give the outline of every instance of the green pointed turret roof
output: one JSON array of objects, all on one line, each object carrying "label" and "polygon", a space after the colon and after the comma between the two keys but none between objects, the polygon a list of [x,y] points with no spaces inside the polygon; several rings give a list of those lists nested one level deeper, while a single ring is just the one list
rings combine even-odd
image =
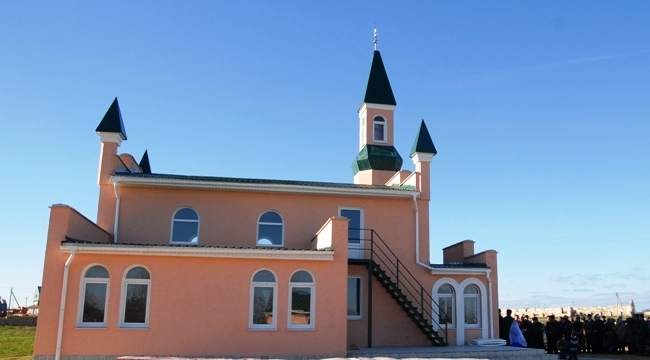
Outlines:
[{"label": "green pointed turret roof", "polygon": [[147,174],[151,174],[151,169],[147,150],[146,149],[139,163],[139,165],[142,171],[142,173]]},{"label": "green pointed turret roof", "polygon": [[126,133],[121,114],[117,97],[116,97],[101,121],[96,129],[96,132],[101,132],[118,133],[122,135],[124,141],[127,139]]},{"label": "green pointed turret roof", "polygon": [[369,75],[368,82],[363,102],[366,103],[372,103],[396,106],[396,103],[384,65],[379,51],[375,49]]},{"label": "green pointed turret roof", "polygon": [[421,125],[410,153],[410,157],[413,157],[415,153],[427,153],[435,155],[438,153],[434,145],[427,128],[423,119]]}]

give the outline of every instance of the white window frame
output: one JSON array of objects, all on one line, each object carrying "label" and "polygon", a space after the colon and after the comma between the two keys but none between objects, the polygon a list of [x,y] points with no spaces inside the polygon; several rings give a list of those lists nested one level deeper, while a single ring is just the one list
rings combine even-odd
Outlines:
[{"label": "white window frame", "polygon": [[[347,320],[362,320],[364,317],[364,296],[363,298],[364,291],[363,278],[360,276],[348,276],[348,281],[351,279],[358,279],[358,297],[359,311],[359,315],[347,315]],[[347,300],[350,294],[346,294],[346,313],[347,311]],[[346,287],[346,293],[347,291],[347,285]]]},{"label": "white window frame", "polygon": [[[278,278],[274,271],[267,268],[263,268],[255,271],[251,277],[249,316],[249,330],[264,331],[273,331],[277,330],[277,318],[278,310],[277,306],[278,294]],[[254,312],[254,291],[256,287],[273,287],[273,303],[272,324],[253,324]],[[267,282],[254,282],[253,279],[260,271],[268,271],[274,276],[275,282],[271,283]]]},{"label": "white window frame", "polygon": [[[289,284],[288,311],[288,319],[287,328],[293,330],[315,330],[315,317],[316,313],[315,308],[315,279],[314,275],[310,272],[304,269],[299,269],[292,273],[289,279],[290,280]],[[292,315],[293,289],[296,288],[310,288],[310,324],[292,324]],[[291,282],[291,277],[302,270],[311,276],[312,280],[310,283],[304,282]]]},{"label": "white window frame", "polygon": [[[195,246],[199,244],[200,238],[200,216],[198,211],[192,207],[188,206],[184,206],[179,208],[173,213],[171,221],[170,244],[177,244],[190,245]],[[174,241],[173,237],[174,235],[174,225],[176,221],[180,222],[193,223],[197,223],[197,236],[196,234],[197,241],[195,242],[178,241]],[[176,214],[180,211],[187,208],[192,210],[197,216],[197,220],[179,219],[175,219]]]},{"label": "white window frame", "polygon": [[[462,287],[463,293],[463,311],[465,315],[468,304],[467,299],[470,298],[475,298],[476,300],[475,305],[476,303],[476,313],[477,323],[473,324],[467,323],[467,319],[464,315],[464,328],[481,328],[482,321],[481,320],[482,316],[481,301],[481,291],[480,287],[476,286],[475,284],[469,283]],[[465,289],[471,286],[477,290],[477,294],[465,294]]]},{"label": "white window frame", "polygon": [[[126,269],[123,275],[122,280],[120,307],[118,328],[123,328],[148,329],[148,323],[150,312],[151,286],[151,272],[147,267],[137,264],[139,265],[134,265]],[[126,323],[124,320],[126,308],[126,303],[127,289],[128,285],[147,285],[147,295],[146,304],[145,323]],[[140,267],[146,270],[149,274],[149,279],[127,279],[126,277],[129,271],[136,267]]]},{"label": "white window frame", "polygon": [[[81,273],[80,285],[78,302],[77,323],[77,328],[106,328],[108,313],[108,308],[110,285],[110,272],[106,266],[98,263],[94,263],[85,267]],[[106,293],[104,313],[104,322],[83,322],[83,315],[85,300],[86,284],[106,284]],[[87,271],[94,266],[102,266],[109,274],[109,278],[86,278],[85,276]]]},{"label": "white window frame", "polygon": [[[275,210],[267,210],[262,212],[258,218],[257,224],[256,241],[255,239],[256,246],[265,247],[284,247],[285,239],[285,223],[284,219],[282,215],[279,211]],[[260,225],[273,226],[281,226],[281,244],[259,244],[260,236]],[[262,222],[260,221],[261,217],[270,212],[276,213],[281,219],[281,223]]]},{"label": "white window frame", "polygon": [[[377,115],[373,117],[372,137],[374,142],[385,143],[388,141],[387,138],[387,129],[388,125],[387,123],[387,119],[380,115]],[[375,127],[380,124],[383,126],[383,139],[377,139],[376,134]]]},{"label": "white window frame", "polygon": [[[457,295],[456,290],[452,284],[448,283],[442,283],[437,289],[436,294],[435,292],[437,305],[440,306],[440,298],[451,298],[451,315],[450,313],[451,323],[446,324],[448,328],[455,328],[456,322],[456,318],[455,314],[456,310],[456,297]],[[437,291],[441,288],[446,285],[452,289],[452,294],[441,294]],[[440,326],[444,326],[444,324],[440,322]],[[438,313],[438,318],[439,320],[439,312],[435,312]]]}]

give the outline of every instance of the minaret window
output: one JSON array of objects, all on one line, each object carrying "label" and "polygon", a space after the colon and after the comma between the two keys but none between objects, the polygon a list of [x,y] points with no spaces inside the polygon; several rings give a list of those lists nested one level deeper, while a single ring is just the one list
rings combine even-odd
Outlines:
[{"label": "minaret window", "polygon": [[379,116],[376,116],[373,120],[373,140],[377,142],[386,142],[386,121],[383,117]]}]

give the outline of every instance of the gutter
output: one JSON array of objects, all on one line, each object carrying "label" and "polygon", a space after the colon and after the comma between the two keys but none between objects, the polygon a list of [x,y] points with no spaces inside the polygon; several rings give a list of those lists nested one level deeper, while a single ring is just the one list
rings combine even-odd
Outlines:
[{"label": "gutter", "polygon": [[114,189],[116,197],[116,202],[115,217],[114,222],[113,239],[113,243],[117,243],[118,231],[119,216],[120,204],[120,197],[118,189],[118,184],[116,181],[114,184]]},{"label": "gutter", "polygon": [[69,271],[69,267],[75,257],[76,249],[75,247],[71,247],[71,252],[69,257],[64,266],[63,283],[61,297],[60,311],[59,316],[59,320],[57,332],[56,348],[55,355],[55,360],[60,360],[61,355],[62,339],[64,319],[65,312],[65,308],[67,293],[68,279]]},{"label": "gutter", "polygon": [[491,314],[493,309],[492,300],[492,283],[490,275],[491,273],[491,269],[488,269],[485,274],[488,281],[488,286],[489,284],[488,291],[488,321],[490,322],[489,326],[489,330],[490,332],[489,337],[490,339],[494,339],[494,322]]}]

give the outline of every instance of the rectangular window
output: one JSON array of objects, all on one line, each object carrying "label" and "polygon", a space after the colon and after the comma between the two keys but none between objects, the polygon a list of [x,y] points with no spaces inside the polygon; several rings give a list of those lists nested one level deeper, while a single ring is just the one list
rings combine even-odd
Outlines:
[{"label": "rectangular window", "polygon": [[440,296],[438,302],[439,300],[439,324],[447,324],[451,325],[453,322],[452,318],[453,304],[453,297],[444,297]]},{"label": "rectangular window", "polygon": [[385,136],[384,125],[382,122],[381,124],[375,123],[374,126],[374,141],[384,142],[385,140]]},{"label": "rectangular window", "polygon": [[362,319],[362,295],[361,278],[355,277],[348,277],[347,310],[348,319]]},{"label": "rectangular window", "polygon": [[274,288],[272,287],[254,286],[253,311],[253,325],[273,325],[274,305],[273,296]]},{"label": "rectangular window", "polygon": [[105,321],[106,296],[107,284],[103,283],[85,283],[85,289],[82,320],[83,323],[104,323]]},{"label": "rectangular window", "polygon": [[470,325],[478,325],[478,297],[465,297],[464,301],[465,301],[464,308],[465,306],[465,324]]},{"label": "rectangular window", "polygon": [[125,304],[124,323],[145,323],[146,319],[147,301],[148,285],[144,284],[128,284],[127,286]]},{"label": "rectangular window", "polygon": [[311,306],[312,296],[311,287],[292,287],[291,297],[291,325],[297,325],[297,327],[309,327],[311,324]]}]

